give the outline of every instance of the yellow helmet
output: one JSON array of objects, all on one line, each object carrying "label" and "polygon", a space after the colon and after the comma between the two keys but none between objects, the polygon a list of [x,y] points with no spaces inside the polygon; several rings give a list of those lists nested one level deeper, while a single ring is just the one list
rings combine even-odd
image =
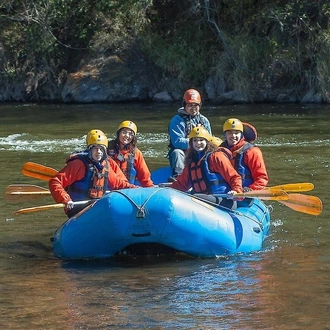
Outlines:
[{"label": "yellow helmet", "polygon": [[131,129],[134,133],[136,136],[137,132],[137,127],[135,123],[131,121],[123,121],[119,126],[117,132],[121,129],[123,128],[127,128]]},{"label": "yellow helmet", "polygon": [[189,135],[189,139],[196,138],[203,138],[207,140],[208,142],[211,138],[211,137],[207,129],[203,127],[196,127],[192,129]]},{"label": "yellow helmet", "polygon": [[209,142],[213,144],[217,147],[219,147],[222,143],[223,142],[221,138],[214,136],[213,135],[209,141]]},{"label": "yellow helmet", "polygon": [[106,136],[102,131],[97,129],[93,129],[87,133],[86,140],[87,145],[88,147],[92,145],[102,145],[106,147],[107,149],[108,145],[108,140]]},{"label": "yellow helmet", "polygon": [[223,126],[223,132],[227,131],[228,130],[237,130],[243,132],[243,125],[241,121],[239,119],[235,118],[231,118],[226,120]]}]

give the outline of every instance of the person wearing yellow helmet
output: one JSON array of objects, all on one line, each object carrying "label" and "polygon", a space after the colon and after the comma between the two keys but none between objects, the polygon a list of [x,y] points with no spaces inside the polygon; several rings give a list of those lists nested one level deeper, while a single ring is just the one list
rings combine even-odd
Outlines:
[{"label": "person wearing yellow helmet", "polygon": [[169,124],[168,130],[169,138],[169,143],[168,147],[169,149],[168,156],[172,173],[172,177],[174,178],[183,171],[184,165],[185,153],[189,146],[189,135],[192,129],[199,126],[206,128],[210,135],[211,133],[212,135],[210,122],[205,116],[200,113],[202,102],[200,93],[194,89],[187,89],[183,96],[182,107],[178,109],[178,113],[174,116],[172,118]]},{"label": "person wearing yellow helmet", "polygon": [[227,194],[228,198],[232,198],[236,193],[242,192],[241,178],[232,165],[230,161],[231,154],[224,148],[220,148],[210,141],[212,138],[208,131],[203,127],[194,127],[189,135],[189,147],[185,161],[185,166],[183,171],[171,185],[172,188],[184,191],[188,191],[192,189],[192,193],[212,195]]},{"label": "person wearing yellow helmet", "polygon": [[125,120],[118,127],[115,139],[109,142],[108,150],[108,154],[118,165],[130,183],[135,183],[137,180],[142,187],[153,187],[154,185],[151,179],[151,175],[142,153],[137,146],[137,127],[135,123],[131,121]]},{"label": "person wearing yellow helmet", "polygon": [[[225,140],[221,145],[231,151],[233,156],[232,163],[235,168],[242,178],[243,182],[243,191],[246,192],[252,190],[260,190],[266,187],[269,180],[267,171],[262,152],[259,147],[249,141],[255,140],[257,135],[253,126],[249,124],[241,122],[238,118],[228,118],[223,125],[223,133]],[[253,137],[247,141],[245,131],[249,132],[249,136]]]},{"label": "person wearing yellow helmet", "polygon": [[82,152],[72,154],[67,161],[65,167],[60,170],[49,182],[49,188],[55,202],[66,204],[65,211],[68,217],[72,217],[88,205],[88,203],[84,204],[76,204],[73,202],[88,200],[92,202],[101,197],[109,190],[128,188],[136,188],[136,186],[129,183],[114,161],[107,156],[108,139],[104,133],[98,129],[93,129],[87,133],[86,139],[87,149]]},{"label": "person wearing yellow helmet", "polygon": [[212,136],[209,142],[213,144],[217,147],[221,147],[220,146],[223,142],[224,141],[220,138],[216,136]]}]

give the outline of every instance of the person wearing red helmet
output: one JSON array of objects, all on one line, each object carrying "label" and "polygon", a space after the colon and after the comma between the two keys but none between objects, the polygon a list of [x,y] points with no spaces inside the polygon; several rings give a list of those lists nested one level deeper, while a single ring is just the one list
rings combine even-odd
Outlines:
[{"label": "person wearing red helmet", "polygon": [[259,147],[252,143],[247,141],[244,133],[246,124],[249,127],[253,127],[249,124],[243,123],[237,118],[228,118],[223,125],[223,133],[225,140],[221,145],[231,151],[233,157],[231,161],[234,167],[241,176],[242,178],[243,191],[247,192],[251,190],[260,190],[266,187],[269,179],[262,153]]},{"label": "person wearing red helmet", "polygon": [[189,147],[189,135],[192,129],[199,126],[204,127],[212,136],[211,126],[209,121],[205,116],[200,113],[201,104],[202,104],[200,93],[194,89],[189,89],[184,93],[182,107],[178,109],[178,112],[170,121],[168,129],[169,139],[169,149],[168,156],[172,172],[172,176],[169,181],[173,181],[178,175],[182,173],[184,167],[185,153]]},{"label": "person wearing red helmet", "polygon": [[107,156],[108,139],[101,130],[95,129],[89,131],[86,138],[87,146],[86,151],[72,154],[68,159],[65,166],[49,181],[49,189],[56,203],[62,203],[66,205],[65,210],[68,217],[72,217],[88,205],[88,203],[84,204],[74,204],[74,202],[86,200],[93,201],[103,196],[109,190],[114,190],[126,188],[137,188],[137,186],[130,184],[114,160]]}]

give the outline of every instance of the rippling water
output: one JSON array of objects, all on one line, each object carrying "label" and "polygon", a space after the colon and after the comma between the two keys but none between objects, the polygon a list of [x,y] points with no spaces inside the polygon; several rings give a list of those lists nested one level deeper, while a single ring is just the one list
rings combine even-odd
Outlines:
[{"label": "rippling water", "polygon": [[[321,198],[324,205],[324,212],[318,217],[296,212],[273,201],[272,226],[262,251],[219,259],[163,258],[150,257],[133,260],[113,260],[86,262],[68,262],[54,258],[50,238],[55,230],[65,219],[63,210],[55,210],[16,216],[11,213],[19,208],[53,203],[50,197],[12,202],[1,201],[0,218],[1,223],[0,238],[0,307],[0,325],[5,329],[202,329],[330,329],[330,242],[329,197],[328,193],[330,141],[330,106],[259,105],[219,107],[203,106],[202,112],[210,118],[214,133],[220,137],[223,122],[230,117],[237,117],[254,125],[259,133],[258,145],[262,148],[270,177],[270,185],[293,182],[313,182],[316,188],[310,193]],[[28,183],[47,187],[44,182],[22,176],[21,170],[23,163],[30,161],[60,169],[69,153],[83,148],[87,131],[94,128],[102,129],[109,137],[113,137],[120,122],[127,119],[135,121],[139,128],[138,141],[151,170],[167,165],[167,125],[179,105],[120,104],[116,105],[61,105],[1,104],[0,109],[0,149],[1,161],[0,188],[3,192],[7,185],[14,183]]]}]

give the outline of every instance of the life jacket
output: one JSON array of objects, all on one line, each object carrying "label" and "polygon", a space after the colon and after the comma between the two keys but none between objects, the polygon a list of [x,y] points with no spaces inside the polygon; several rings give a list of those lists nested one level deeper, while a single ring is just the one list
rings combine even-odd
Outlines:
[{"label": "life jacket", "polygon": [[83,153],[76,153],[72,155],[68,158],[67,162],[77,159],[81,160],[84,164],[86,168],[85,175],[81,180],[75,182],[71,185],[66,188],[66,190],[70,196],[72,200],[77,201],[87,199],[94,199],[102,197],[105,193],[108,187],[108,182],[109,164],[107,160],[102,161],[102,163],[98,165],[91,161],[86,153],[82,152]]},{"label": "life jacket", "polygon": [[249,149],[254,146],[254,145],[248,142],[244,142],[243,146],[237,150],[235,151],[234,162],[234,167],[242,179],[242,185],[243,187],[247,187],[253,183],[253,178],[252,180],[251,172],[247,166],[244,162],[244,153]]},{"label": "life jacket", "polygon": [[135,148],[125,155],[120,152],[118,144],[114,143],[114,141],[111,141],[109,146],[108,149],[108,155],[113,159],[114,159],[117,164],[129,182],[129,183],[134,184],[136,180],[137,171],[136,170],[134,166],[135,154]]},{"label": "life jacket", "polygon": [[[192,186],[194,193],[217,194],[222,194],[226,193],[230,191],[230,187],[228,183],[224,180],[220,173],[211,172],[209,168],[209,163],[208,165],[209,156],[213,153],[206,153],[200,160],[196,162],[192,162],[190,165],[190,169],[189,173]],[[221,150],[225,148],[220,148],[222,149],[214,152],[224,152],[228,158],[229,157],[225,150]]]},{"label": "life jacket", "polygon": [[[202,115],[200,113],[196,116],[192,118],[196,119],[195,118],[198,120],[196,122],[192,120],[191,116],[187,114],[184,112],[184,108],[180,108],[179,111],[178,115],[184,120],[185,126],[185,136],[188,137],[192,129],[197,126],[200,125],[204,127],[207,127],[206,120],[206,118]],[[169,143],[168,147],[169,149],[169,153],[175,149],[171,141],[170,136],[169,137]]]}]

